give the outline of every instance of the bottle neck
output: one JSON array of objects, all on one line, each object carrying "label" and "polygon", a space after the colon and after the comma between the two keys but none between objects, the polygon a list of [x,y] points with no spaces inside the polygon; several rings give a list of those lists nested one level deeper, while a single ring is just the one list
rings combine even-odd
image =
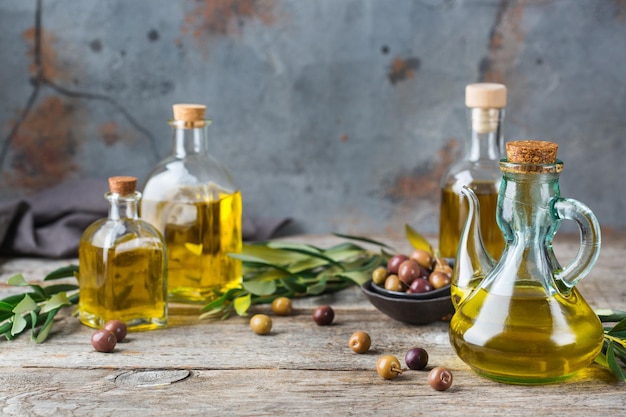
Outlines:
[{"label": "bottle neck", "polygon": [[540,165],[527,164],[531,167],[551,168],[545,171],[532,170],[519,172],[518,168],[528,168],[522,164],[510,164],[504,161],[500,163],[503,173],[503,178],[500,190],[497,212],[498,223],[503,229],[505,240],[512,241],[516,235],[518,243],[523,239],[529,245],[536,246],[535,242],[540,245],[550,241],[558,226],[558,222],[553,215],[553,203],[555,199],[560,197],[559,175],[562,164]]},{"label": "bottle neck", "polygon": [[193,128],[180,127],[172,124],[173,128],[174,148],[174,153],[177,158],[183,158],[190,155],[206,153],[208,150],[208,140],[207,125],[200,127],[191,127]]},{"label": "bottle neck", "polygon": [[122,195],[115,193],[106,193],[105,198],[110,202],[109,215],[109,220],[119,220],[125,218],[134,220],[138,220],[138,204],[142,194],[136,191],[134,194]]},{"label": "bottle neck", "polygon": [[482,108],[467,108],[468,131],[469,129],[467,148],[467,159],[472,162],[489,161],[499,161],[502,156],[503,142],[502,129],[502,123],[505,113],[504,109],[490,108],[486,109]]}]

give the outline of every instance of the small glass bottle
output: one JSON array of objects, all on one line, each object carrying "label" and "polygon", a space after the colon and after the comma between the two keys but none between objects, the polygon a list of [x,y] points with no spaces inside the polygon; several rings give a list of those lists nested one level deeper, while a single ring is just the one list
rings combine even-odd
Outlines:
[{"label": "small glass bottle", "polygon": [[228,289],[239,286],[241,281],[241,262],[228,254],[242,251],[242,206],[240,190],[235,184],[228,170],[208,153],[207,127],[211,122],[205,118],[206,106],[193,104],[175,104],[173,108],[175,119],[169,122],[173,129],[173,152],[156,166],[149,175],[144,187],[140,215],[159,229],[164,236],[168,250],[168,292],[170,301],[188,304],[206,304]]},{"label": "small glass bottle", "polygon": [[86,228],[82,235],[79,247],[79,285],[80,289],[79,316],[81,323],[99,329],[109,320],[116,319],[124,321],[130,331],[150,330],[165,327],[168,321],[166,248],[161,234],[156,228],[138,217],[138,205],[142,194],[136,191],[137,178],[133,177],[111,177],[109,180],[110,192],[105,195],[110,204],[108,217],[96,221]]},{"label": "small glass bottle", "polygon": [[506,105],[507,91],[505,85],[493,83],[475,83],[466,86],[465,99],[467,110],[468,132],[464,157],[450,167],[441,182],[441,200],[439,238],[440,257],[456,258],[461,231],[467,219],[468,205],[461,192],[463,186],[469,186],[478,198],[481,207],[480,225],[484,243],[490,255],[495,259],[499,258],[504,246],[504,240],[501,232],[496,223],[496,209],[498,193],[502,176],[499,165],[503,147],[502,124]]}]

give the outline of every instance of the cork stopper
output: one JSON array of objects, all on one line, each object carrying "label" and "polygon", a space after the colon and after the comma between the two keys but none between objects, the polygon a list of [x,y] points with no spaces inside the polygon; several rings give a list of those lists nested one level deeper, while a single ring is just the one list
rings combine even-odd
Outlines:
[{"label": "cork stopper", "polygon": [[114,177],[109,177],[109,186],[111,193],[116,193],[122,195],[128,195],[133,194],[136,190],[137,178],[128,176],[118,176]]},{"label": "cork stopper", "polygon": [[556,162],[556,157],[558,148],[558,144],[552,142],[531,140],[525,140],[521,141],[515,141],[506,143],[506,148],[507,160],[511,163],[534,164],[552,164]]},{"label": "cork stopper", "polygon": [[496,83],[474,83],[466,86],[465,95],[465,102],[467,107],[472,108],[502,108],[506,107],[507,99],[507,89],[505,85]]},{"label": "cork stopper", "polygon": [[205,119],[206,106],[197,104],[174,104],[173,106],[174,120],[181,120],[187,122],[191,122],[204,121]]}]

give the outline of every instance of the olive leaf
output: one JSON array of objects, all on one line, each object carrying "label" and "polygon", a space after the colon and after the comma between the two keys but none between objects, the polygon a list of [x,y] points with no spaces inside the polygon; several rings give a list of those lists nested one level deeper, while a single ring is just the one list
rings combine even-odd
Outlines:
[{"label": "olive leaf", "polygon": [[414,249],[419,249],[424,250],[428,252],[432,255],[434,254],[432,247],[426,238],[420,234],[408,224],[405,224],[405,233],[408,240],[411,245]]},{"label": "olive leaf", "polygon": [[[31,339],[37,343],[41,343],[46,340],[52,326],[54,317],[61,308],[78,302],[78,285],[72,284],[55,284],[45,287],[27,282],[22,274],[16,274],[7,280],[7,284],[18,287],[28,287],[31,291],[20,294],[11,295],[0,300],[0,332],[7,340],[11,340],[30,328],[31,334]],[[44,281],[56,280],[64,278],[76,277],[78,266],[70,265],[51,272],[45,277]]]},{"label": "olive leaf", "polygon": [[617,361],[615,354],[615,346],[614,342],[609,342],[606,353],[606,359],[609,368],[613,374],[619,381],[626,382],[626,371],[624,371]]},{"label": "olive leaf", "polygon": [[235,298],[234,303],[234,308],[238,315],[244,315],[245,313],[248,309],[251,304],[251,294],[246,295]]},{"label": "olive leaf", "polygon": [[[282,296],[291,298],[317,295],[338,291],[351,286],[360,285],[369,279],[374,268],[386,263],[390,256],[383,251],[390,246],[372,239],[355,236],[335,234],[337,236],[349,240],[327,248],[321,248],[304,243],[275,241],[262,243],[244,244],[240,253],[232,253],[228,255],[242,261],[243,277],[241,287],[219,294],[218,298],[204,306],[200,318],[224,318],[233,312],[241,316],[246,315],[249,307],[255,304],[270,303],[275,299]],[[381,254],[363,247],[354,242],[365,242],[381,247]]]},{"label": "olive leaf", "polygon": [[607,323],[618,322],[612,326],[608,326],[604,328],[604,339],[602,352],[595,357],[595,362],[604,367],[609,369],[616,379],[626,382],[626,371],[619,362],[626,366],[626,312],[617,310],[603,309],[595,310],[595,312],[603,323]]}]

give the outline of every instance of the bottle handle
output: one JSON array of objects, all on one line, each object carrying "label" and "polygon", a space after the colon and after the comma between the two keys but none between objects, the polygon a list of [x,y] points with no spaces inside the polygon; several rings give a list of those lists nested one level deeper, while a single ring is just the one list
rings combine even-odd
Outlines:
[{"label": "bottle handle", "polygon": [[553,205],[554,213],[557,218],[572,220],[578,225],[580,232],[580,247],[576,256],[569,264],[555,274],[556,278],[562,282],[569,289],[573,288],[576,284],[588,274],[595,263],[599,255],[601,243],[601,236],[600,227],[596,217],[588,207],[582,203],[576,200],[568,198],[557,198]]}]

